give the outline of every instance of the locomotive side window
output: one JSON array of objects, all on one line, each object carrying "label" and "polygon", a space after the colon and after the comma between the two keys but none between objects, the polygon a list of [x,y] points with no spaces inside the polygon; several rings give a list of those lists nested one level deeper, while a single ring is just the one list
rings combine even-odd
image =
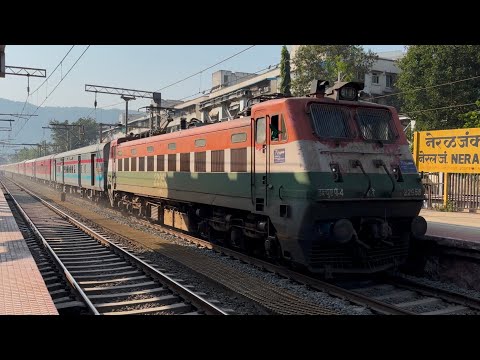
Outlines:
[{"label": "locomotive side window", "polygon": [[121,159],[116,160],[118,161],[117,168],[118,171],[123,171],[122,168],[123,170],[122,164],[123,166],[123,160]]},{"label": "locomotive side window", "polygon": [[137,170],[136,167],[136,162],[137,158],[136,157],[132,157],[131,160],[131,171],[135,171]]},{"label": "locomotive side window", "polygon": [[312,121],[313,119],[313,125],[315,132],[319,137],[326,138],[353,138],[349,123],[350,113],[347,107],[318,104],[313,104],[310,106]]},{"label": "locomotive side window", "polygon": [[224,172],[224,150],[212,150],[211,153],[211,172]]},{"label": "locomotive side window", "polygon": [[145,171],[145,157],[140,157],[138,158],[139,162],[139,171]]},{"label": "locomotive side window", "polygon": [[190,153],[181,153],[180,156],[180,171],[189,172],[190,172]]},{"label": "locomotive side window", "polygon": [[176,154],[169,154],[168,157],[168,171],[176,171]]},{"label": "locomotive side window", "polygon": [[283,141],[287,140],[288,139],[287,134],[287,130],[284,117],[282,113],[281,118],[281,127],[280,140]]},{"label": "locomotive side window", "polygon": [[157,171],[164,171],[165,166],[165,162],[164,155],[157,155]]},{"label": "locomotive side window", "polygon": [[154,147],[152,146],[148,146],[147,148],[147,152],[151,153],[152,152],[154,151]]},{"label": "locomotive side window", "polygon": [[196,139],[195,142],[195,147],[205,147],[206,145],[206,140],[204,139]]},{"label": "locomotive side window", "polygon": [[206,172],[206,152],[197,152],[195,153],[194,154],[194,163],[195,161],[194,167],[194,171],[197,172]]},{"label": "locomotive side window", "polygon": [[361,108],[357,108],[357,120],[362,136],[367,140],[390,141],[395,139],[397,135],[392,125],[392,117],[390,111],[383,109]]},{"label": "locomotive side window", "polygon": [[259,144],[265,144],[266,140],[266,124],[265,119],[263,116],[262,118],[258,118],[256,121],[256,129],[255,133],[256,143]]},{"label": "locomotive side window", "polygon": [[270,125],[270,129],[271,141],[274,142],[279,141],[283,141],[287,139],[285,122],[284,118],[282,113],[282,115],[273,115],[271,118]]},{"label": "locomotive side window", "polygon": [[246,172],[247,170],[247,148],[241,148],[239,149],[231,149],[231,171],[234,172]]},{"label": "locomotive side window", "polygon": [[154,171],[154,156],[148,156],[147,159],[147,171]]},{"label": "locomotive side window", "polygon": [[247,134],[245,133],[236,133],[231,135],[231,141],[232,143],[236,143],[245,142],[247,138]]},{"label": "locomotive side window", "polygon": [[129,171],[129,158],[124,158],[124,171]]},{"label": "locomotive side window", "polygon": [[279,127],[279,116],[277,115],[273,115],[272,117],[271,115],[270,128],[271,141],[278,141],[279,139],[280,130]]}]

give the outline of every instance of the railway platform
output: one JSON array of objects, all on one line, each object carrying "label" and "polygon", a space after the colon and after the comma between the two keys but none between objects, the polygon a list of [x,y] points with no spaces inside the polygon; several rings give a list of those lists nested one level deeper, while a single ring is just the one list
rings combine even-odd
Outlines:
[{"label": "railway platform", "polygon": [[422,209],[420,215],[425,218],[428,224],[427,236],[445,244],[466,246],[470,242],[472,247],[480,248],[480,214],[460,212],[443,212],[425,209]]},{"label": "railway platform", "polygon": [[0,315],[58,315],[58,312],[49,293],[38,268],[22,235],[16,223],[13,215],[5,198],[3,191],[0,191]]}]

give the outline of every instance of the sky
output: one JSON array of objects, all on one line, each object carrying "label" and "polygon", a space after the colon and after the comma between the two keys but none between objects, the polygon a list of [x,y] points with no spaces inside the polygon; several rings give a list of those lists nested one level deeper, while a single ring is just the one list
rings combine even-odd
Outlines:
[{"label": "sky", "polygon": [[[63,80],[45,102],[44,106],[77,106],[94,107],[95,93],[85,92],[85,84],[125,88],[146,91],[156,91],[175,82],[205,69],[249,47],[250,45],[111,45],[91,45],[74,67],[73,66],[88,45],[75,45],[56,71],[51,73],[69,51],[73,45],[7,45],[5,49],[5,65],[47,69],[48,81],[34,93],[33,92],[44,82],[44,78],[30,78],[30,92],[34,94],[28,97],[28,102],[38,107],[64,76]],[[218,70],[225,70],[245,72],[256,72],[280,61],[281,45],[257,45],[228,60],[189,79],[162,90],[162,99],[180,99],[211,88],[211,74]],[[0,98],[24,102],[27,98],[27,77],[7,75],[0,79]],[[124,109],[124,103],[118,95],[97,94],[98,107]],[[377,52],[403,50],[404,45],[364,45],[364,48]],[[138,99],[128,104],[130,109],[135,110],[151,103],[146,99]],[[66,74],[73,65],[72,70]]]}]

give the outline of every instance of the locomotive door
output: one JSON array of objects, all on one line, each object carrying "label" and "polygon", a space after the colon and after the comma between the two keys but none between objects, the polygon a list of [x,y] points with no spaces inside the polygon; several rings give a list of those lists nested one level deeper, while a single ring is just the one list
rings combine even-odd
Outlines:
[{"label": "locomotive door", "polygon": [[252,159],[252,201],[255,205],[255,211],[262,212],[268,204],[268,187],[267,189],[268,184],[269,140],[267,128],[270,118],[261,110],[254,112],[252,120],[252,144],[253,142],[252,150],[253,154]]}]

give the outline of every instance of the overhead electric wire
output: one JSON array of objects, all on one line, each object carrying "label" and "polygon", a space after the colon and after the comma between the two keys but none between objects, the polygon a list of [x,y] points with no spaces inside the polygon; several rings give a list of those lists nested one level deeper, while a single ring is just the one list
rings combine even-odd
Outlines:
[{"label": "overhead electric wire", "polygon": [[32,115],[29,116],[29,117],[17,132],[16,131],[15,137],[17,136],[19,132],[20,132],[30,119],[33,115],[35,115],[38,110],[46,101],[56,89],[60,84],[67,76],[74,67],[83,56],[88,49],[89,49],[90,45],[89,44],[86,48],[67,72],[61,79],[54,88],[47,96],[44,100],[35,110]]},{"label": "overhead electric wire", "polygon": [[444,86],[462,82],[480,78],[480,76],[475,76],[469,78],[453,81],[431,86],[416,88],[399,92],[391,94],[377,96],[366,99],[367,101],[376,99],[388,97],[395,96],[405,93],[415,92],[428,89]]},{"label": "overhead electric wire", "polygon": [[256,46],[257,45],[252,45],[247,48],[240,51],[228,57],[219,62],[193,74],[175,82],[165,86],[155,91],[157,92],[177,84],[193,77],[196,75],[203,73],[203,72],[212,68],[246,51]]},{"label": "overhead electric wire", "polygon": [[35,93],[39,89],[44,85],[56,70],[62,63],[71,51],[75,46],[74,44],[65,55],[63,58],[55,68],[45,80],[32,92],[28,94],[27,93],[27,97],[24,103],[20,114],[22,115],[29,97]]}]

